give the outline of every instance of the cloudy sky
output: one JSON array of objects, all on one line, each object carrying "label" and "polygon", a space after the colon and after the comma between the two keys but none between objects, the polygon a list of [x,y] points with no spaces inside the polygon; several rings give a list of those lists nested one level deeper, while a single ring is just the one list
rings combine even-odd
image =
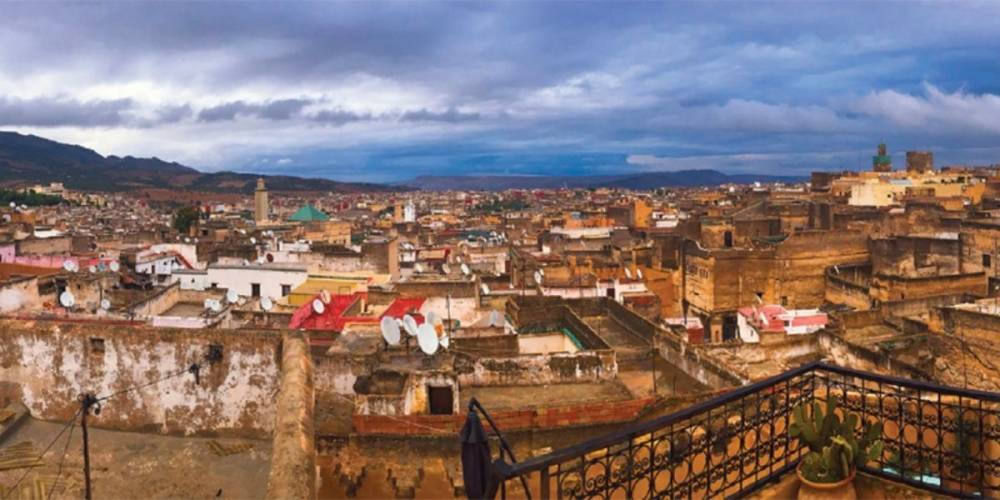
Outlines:
[{"label": "cloudy sky", "polygon": [[816,169],[866,168],[880,138],[888,142],[898,164],[905,149],[933,149],[939,163],[1000,163],[1000,3],[745,3],[454,2],[442,4],[412,1],[399,3],[3,3],[0,27],[0,128],[81,144],[105,154],[155,156],[204,169],[321,176],[343,180],[398,181],[426,174],[602,174],[712,167],[727,172],[802,174]]}]

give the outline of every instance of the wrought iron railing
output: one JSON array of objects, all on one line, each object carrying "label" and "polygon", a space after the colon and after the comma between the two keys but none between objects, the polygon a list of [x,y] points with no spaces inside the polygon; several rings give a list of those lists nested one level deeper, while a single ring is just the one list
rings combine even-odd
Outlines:
[{"label": "wrought iron railing", "polygon": [[488,491],[490,497],[575,498],[701,498],[746,496],[794,471],[807,449],[788,432],[794,406],[826,399],[828,393],[838,396],[842,408],[860,414],[862,421],[883,422],[884,454],[861,469],[865,473],[945,495],[1000,497],[1000,394],[943,386],[876,374],[819,363],[812,363],[654,420],[634,424],[613,433],[514,464],[501,459],[494,462]]}]

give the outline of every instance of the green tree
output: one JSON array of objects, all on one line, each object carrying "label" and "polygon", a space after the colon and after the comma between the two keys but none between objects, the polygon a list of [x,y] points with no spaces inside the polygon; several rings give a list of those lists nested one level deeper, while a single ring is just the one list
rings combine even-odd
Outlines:
[{"label": "green tree", "polygon": [[188,206],[180,209],[175,213],[173,221],[173,227],[179,232],[186,235],[189,231],[191,226],[198,220],[199,216],[198,210],[194,207]]}]

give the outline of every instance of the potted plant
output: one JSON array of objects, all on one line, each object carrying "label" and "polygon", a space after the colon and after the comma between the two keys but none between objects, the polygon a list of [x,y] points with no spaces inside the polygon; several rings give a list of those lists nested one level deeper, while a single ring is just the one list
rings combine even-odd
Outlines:
[{"label": "potted plant", "polygon": [[824,413],[821,403],[815,402],[810,406],[800,405],[793,409],[793,422],[789,429],[791,438],[797,438],[809,448],[809,452],[803,457],[797,468],[797,474],[801,484],[798,495],[798,499],[832,498],[845,499],[856,499],[856,494],[853,483],[857,467],[879,457],[882,452],[882,424],[878,423],[864,425],[859,440],[856,434],[860,419],[857,414],[844,412],[843,421],[837,414],[837,398],[829,394]]}]

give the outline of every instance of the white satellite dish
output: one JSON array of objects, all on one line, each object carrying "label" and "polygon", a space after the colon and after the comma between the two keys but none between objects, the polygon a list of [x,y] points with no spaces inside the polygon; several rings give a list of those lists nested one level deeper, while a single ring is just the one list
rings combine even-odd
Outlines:
[{"label": "white satellite dish", "polygon": [[442,348],[446,349],[448,348],[450,344],[450,340],[448,336],[444,336],[439,338],[439,344],[440,344]]},{"label": "white satellite dish", "polygon": [[482,292],[484,295],[488,295],[490,292],[490,290],[487,284],[482,282],[481,287]]},{"label": "white satellite dish", "polygon": [[112,261],[109,265],[111,271],[113,272],[117,272],[120,270],[120,266],[118,262],[114,261]]},{"label": "white satellite dish", "polygon": [[69,260],[67,260],[63,262],[62,266],[65,271],[69,272],[73,272],[73,262]]},{"label": "white satellite dish", "polygon": [[274,305],[273,301],[268,297],[261,297],[259,304],[261,309],[266,312],[271,310]]},{"label": "white satellite dish", "polygon": [[110,300],[106,299],[102,299],[100,302],[100,307],[101,309],[106,311],[110,310],[112,304],[111,304]]},{"label": "white satellite dish", "polygon": [[321,300],[317,299],[312,302],[312,306],[313,310],[316,314],[322,314],[325,310],[325,306]]},{"label": "white satellite dish", "polygon": [[503,326],[505,321],[503,316],[500,312],[496,310],[492,310],[489,317],[490,325],[494,327],[499,327]]},{"label": "white satellite dish", "polygon": [[89,273],[93,274],[97,272],[97,268],[93,265],[89,265],[88,268]]},{"label": "white satellite dish", "polygon": [[61,293],[59,297],[60,304],[64,307],[68,309],[68,308],[72,308],[75,304],[75,298],[71,292],[67,290]]},{"label": "white satellite dish", "polygon": [[433,325],[437,323],[439,320],[436,313],[432,311],[429,311],[426,316],[424,321]]},{"label": "white satellite dish", "polygon": [[203,302],[203,308],[207,310],[212,308],[212,299],[210,298],[206,298]]},{"label": "white satellite dish", "polygon": [[442,264],[442,270],[446,275],[451,273],[451,270],[449,265],[447,264]]},{"label": "white satellite dish", "polygon": [[13,202],[13,201],[9,203],[10,208],[14,209],[17,206],[15,202]]},{"label": "white satellite dish", "polygon": [[383,339],[390,345],[398,345],[401,337],[398,323],[392,317],[386,316],[381,319],[381,330]]},{"label": "white satellite dish", "polygon": [[432,325],[425,323],[419,327],[417,334],[418,344],[422,352],[427,355],[432,355],[436,353],[439,347],[439,343],[437,334]]},{"label": "white satellite dish", "polygon": [[225,299],[226,297],[227,302],[232,303],[236,303],[239,299],[239,294],[233,289],[229,289],[226,293]]},{"label": "white satellite dish", "polygon": [[255,245],[257,242],[256,238],[252,237],[250,239],[250,243],[253,245]]},{"label": "white satellite dish", "polygon": [[412,336],[417,336],[418,326],[415,319],[411,316],[407,314],[403,319],[403,326],[407,333]]},{"label": "white satellite dish", "polygon": [[464,263],[462,263],[461,266],[461,270],[463,274],[468,275],[470,274],[470,270],[468,266]]},{"label": "white satellite dish", "polygon": [[414,266],[414,270],[418,273],[423,273],[423,267],[420,263],[416,263]]},{"label": "white satellite dish", "polygon": [[642,269],[637,269],[636,272],[638,279],[642,280],[643,278],[643,274],[641,270]]},{"label": "white satellite dish", "polygon": [[321,300],[323,304],[329,304],[331,300],[331,296],[329,292],[325,289],[323,289],[320,293],[320,300]]},{"label": "white satellite dish", "polygon": [[184,240],[185,243],[190,243],[191,241],[192,240],[188,237],[185,237]]},{"label": "white satellite dish", "polygon": [[632,274],[629,268],[626,267],[624,270],[625,274],[628,279],[632,279]]},{"label": "white satellite dish", "polygon": [[213,299],[210,307],[213,312],[220,312],[222,309],[222,305],[220,301],[219,300],[215,300]]},{"label": "white satellite dish", "polygon": [[534,279],[537,284],[541,284],[542,282],[543,275],[540,271],[536,271],[534,274]]},{"label": "white satellite dish", "polygon": [[545,270],[543,269],[539,269],[538,272],[541,276],[544,276],[545,274]]}]

